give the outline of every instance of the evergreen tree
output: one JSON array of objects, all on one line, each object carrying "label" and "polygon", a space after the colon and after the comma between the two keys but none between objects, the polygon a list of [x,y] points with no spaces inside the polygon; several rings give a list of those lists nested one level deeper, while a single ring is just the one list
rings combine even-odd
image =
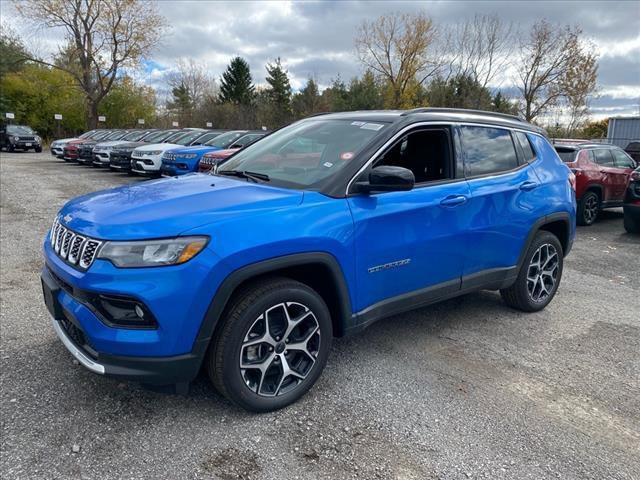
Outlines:
[{"label": "evergreen tree", "polygon": [[310,77],[305,87],[297,94],[293,97],[293,108],[295,116],[299,118],[305,117],[321,111],[321,102],[317,83]]},{"label": "evergreen tree", "polygon": [[273,127],[278,127],[284,125],[290,121],[291,117],[291,88],[288,76],[288,72],[283,68],[279,57],[274,63],[266,65],[267,74],[266,81],[269,86],[266,91],[266,95],[271,108],[272,119],[269,123],[273,123]]},{"label": "evergreen tree", "polygon": [[493,98],[491,110],[497,112],[515,115],[519,114],[517,104],[510,102],[499,90]]},{"label": "evergreen tree", "polygon": [[371,110],[383,108],[383,100],[380,87],[376,81],[374,74],[368,69],[360,79],[356,77],[351,80],[349,87],[349,93],[350,101],[349,110]]},{"label": "evergreen tree", "polygon": [[331,86],[324,90],[322,95],[323,105],[327,110],[337,112],[350,110],[349,92],[343,81],[339,77],[333,80]]},{"label": "evergreen tree", "polygon": [[253,84],[249,66],[247,62],[240,57],[234,57],[231,61],[226,70],[222,75],[220,83],[220,93],[219,98],[221,102],[228,102],[238,104],[247,105],[251,103],[254,97],[255,89]]},{"label": "evergreen tree", "polygon": [[188,87],[183,83],[182,83],[172,89],[172,99],[167,104],[168,109],[178,116],[180,125],[187,125],[191,123],[191,118],[194,107],[193,99]]}]

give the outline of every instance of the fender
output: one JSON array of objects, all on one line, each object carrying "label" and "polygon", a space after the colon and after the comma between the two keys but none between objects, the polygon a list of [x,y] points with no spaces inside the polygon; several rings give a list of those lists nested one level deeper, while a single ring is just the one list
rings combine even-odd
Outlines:
[{"label": "fender", "polygon": [[244,266],[228,275],[217,290],[207,310],[192,350],[193,354],[203,358],[220,319],[233,293],[240,284],[255,277],[289,268],[313,264],[322,264],[330,273],[337,292],[340,316],[337,320],[338,331],[334,332],[334,336],[342,336],[343,332],[349,328],[353,318],[348,287],[342,269],[334,256],[325,252],[307,252],[272,258]]},{"label": "fender", "polygon": [[526,254],[533,240],[536,233],[544,226],[553,222],[561,221],[565,224],[567,242],[563,247],[564,251],[563,254],[565,258],[570,251],[573,241],[571,234],[571,218],[568,212],[556,212],[542,217],[536,221],[530,230],[520,255],[517,265],[517,272],[519,272],[524,263]]}]

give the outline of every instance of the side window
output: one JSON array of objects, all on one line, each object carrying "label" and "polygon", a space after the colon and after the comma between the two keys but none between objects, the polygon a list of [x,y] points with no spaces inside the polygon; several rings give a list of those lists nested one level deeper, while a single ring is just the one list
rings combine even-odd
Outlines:
[{"label": "side window", "polygon": [[612,152],[614,159],[615,166],[619,168],[635,168],[635,162],[622,151],[615,149]]},{"label": "side window", "polygon": [[474,176],[512,170],[518,166],[517,156],[510,131],[498,128],[462,126],[461,131],[462,150],[464,154],[466,171],[467,176]]},{"label": "side window", "polygon": [[523,162],[529,162],[535,159],[536,155],[526,133],[518,131],[515,131],[514,134],[521,148],[523,155]]},{"label": "side window", "polygon": [[401,138],[378,159],[374,166],[386,165],[403,167],[412,171],[415,177],[416,184],[453,178],[452,165],[451,161],[452,155],[449,137],[449,131],[444,129],[426,129],[412,132]]},{"label": "side window", "polygon": [[595,160],[599,165],[613,167],[614,163],[613,158],[609,149],[594,149]]}]

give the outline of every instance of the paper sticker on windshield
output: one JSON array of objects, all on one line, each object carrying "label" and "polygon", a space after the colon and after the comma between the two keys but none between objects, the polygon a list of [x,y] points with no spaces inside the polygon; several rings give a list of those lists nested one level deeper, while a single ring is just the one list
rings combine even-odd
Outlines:
[{"label": "paper sticker on windshield", "polygon": [[333,165],[333,163],[329,162],[325,162],[323,165],[328,168],[332,167]]},{"label": "paper sticker on windshield", "polygon": [[359,128],[364,129],[365,129],[377,131],[381,129],[384,125],[385,124],[373,123],[365,123]]},{"label": "paper sticker on windshield", "polygon": [[359,121],[354,121],[350,124],[356,126],[361,126],[365,124],[365,122]]},{"label": "paper sticker on windshield", "polygon": [[352,159],[354,155],[353,152],[344,152],[340,154],[340,159],[344,161],[347,161]]}]

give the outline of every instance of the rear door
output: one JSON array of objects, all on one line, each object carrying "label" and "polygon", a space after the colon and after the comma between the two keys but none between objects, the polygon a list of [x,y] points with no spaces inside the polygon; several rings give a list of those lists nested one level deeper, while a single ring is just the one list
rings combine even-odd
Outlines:
[{"label": "rear door", "polygon": [[603,176],[603,183],[604,195],[602,199],[604,203],[621,201],[624,194],[624,190],[626,183],[627,173],[622,169],[615,167],[614,158],[610,148],[598,148],[594,150],[595,159]]},{"label": "rear door", "polygon": [[628,180],[630,175],[636,167],[634,160],[623,151],[615,148],[611,150],[611,152],[614,158],[614,165],[616,169],[620,171],[619,182],[615,185],[620,188],[615,194],[622,200],[624,197],[628,183]]},{"label": "rear door", "polygon": [[470,223],[467,242],[469,246],[464,265],[462,289],[472,285],[475,278],[486,281],[489,277],[499,279],[503,276],[513,275],[527,236],[533,224],[543,214],[542,209],[545,203],[539,188],[539,180],[533,167],[536,162],[535,152],[525,133],[526,149],[535,157],[525,159],[516,152],[522,152],[519,140],[510,130],[498,127],[461,125],[459,129],[466,176],[470,187],[471,199],[469,203]]}]

